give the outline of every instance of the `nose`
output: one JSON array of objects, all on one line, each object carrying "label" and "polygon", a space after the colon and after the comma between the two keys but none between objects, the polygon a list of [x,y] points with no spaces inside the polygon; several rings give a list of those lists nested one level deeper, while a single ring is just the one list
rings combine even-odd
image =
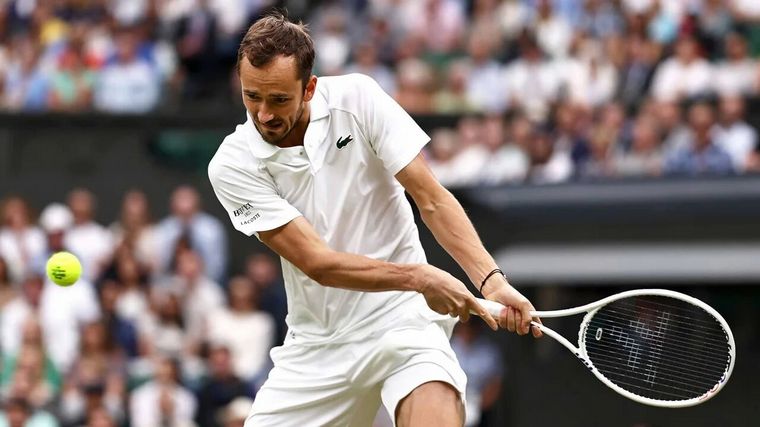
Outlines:
[{"label": "nose", "polygon": [[274,118],[273,114],[267,111],[262,106],[257,113],[257,117],[260,123],[266,123]]}]

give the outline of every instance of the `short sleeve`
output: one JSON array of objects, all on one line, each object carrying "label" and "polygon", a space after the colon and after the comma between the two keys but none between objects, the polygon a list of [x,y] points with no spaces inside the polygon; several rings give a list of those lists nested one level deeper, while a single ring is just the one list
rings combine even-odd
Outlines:
[{"label": "short sleeve", "polygon": [[429,136],[423,131],[406,111],[372,79],[362,75],[360,89],[362,95],[363,125],[370,144],[388,172],[395,175],[415,158],[430,140]]},{"label": "short sleeve", "polygon": [[258,232],[275,229],[302,215],[299,211],[279,195],[271,178],[259,175],[254,172],[244,170],[235,164],[224,164],[224,160],[215,157],[209,165],[209,177],[214,191],[219,201],[227,212],[234,228],[248,236],[255,235],[258,239]]}]

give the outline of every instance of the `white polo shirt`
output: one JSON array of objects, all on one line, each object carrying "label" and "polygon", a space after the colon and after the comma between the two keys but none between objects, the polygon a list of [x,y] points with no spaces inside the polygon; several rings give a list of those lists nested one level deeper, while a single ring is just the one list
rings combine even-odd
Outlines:
[{"label": "white polo shirt", "polygon": [[[264,141],[249,119],[225,139],[209,165],[209,177],[217,197],[228,213],[235,228],[248,236],[279,227],[302,215],[332,249],[396,263],[426,263],[426,258],[420,242],[412,211],[401,186],[394,176],[416,157],[429,138],[403,109],[369,77],[359,74],[319,78],[314,98],[310,101],[311,115],[303,146],[279,148]],[[438,315],[428,308],[422,295],[412,292],[360,292],[322,286],[282,258],[283,275],[287,293],[289,338],[300,342],[317,344],[357,341],[377,332],[411,320],[438,319]]]}]

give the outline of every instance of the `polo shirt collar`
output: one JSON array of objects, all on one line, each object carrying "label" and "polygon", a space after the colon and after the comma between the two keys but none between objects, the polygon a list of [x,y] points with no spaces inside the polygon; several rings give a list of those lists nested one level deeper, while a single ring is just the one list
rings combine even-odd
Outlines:
[{"label": "polo shirt collar", "polygon": [[[313,98],[309,103],[310,107],[310,122],[304,137],[304,146],[309,154],[315,154],[311,151],[317,147],[326,134],[327,127],[327,123],[317,123],[329,117],[329,109],[324,94],[317,90]],[[268,159],[275,155],[280,149],[264,140],[254,125],[250,113],[246,112],[247,121],[244,125],[248,138],[251,151],[256,158],[263,159]]]}]

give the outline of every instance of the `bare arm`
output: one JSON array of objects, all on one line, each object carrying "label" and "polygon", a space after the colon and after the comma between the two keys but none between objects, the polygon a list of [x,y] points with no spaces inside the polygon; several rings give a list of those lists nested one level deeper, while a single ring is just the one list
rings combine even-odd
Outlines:
[{"label": "bare arm", "polygon": [[397,290],[404,291],[414,291],[422,293],[431,309],[441,314],[454,314],[465,320],[469,317],[469,310],[476,310],[494,330],[497,326],[496,321],[480,306],[462,283],[448,273],[427,264],[399,264],[375,260],[364,256],[342,252],[334,251],[326,245],[306,219],[299,217],[274,230],[260,232],[259,236],[262,242],[294,265],[315,281],[325,286],[368,292]]},{"label": "bare arm", "polygon": [[[488,273],[497,267],[495,261],[483,246],[472,224],[460,204],[447,189],[441,186],[428,167],[422,156],[418,156],[395,176],[412,197],[419,209],[423,220],[438,242],[457,262],[465,271],[472,283],[479,286]],[[501,315],[500,324],[511,331],[516,331],[520,334],[525,334],[529,331],[531,318],[528,313],[534,309],[530,302],[509,284],[502,275],[493,275],[486,283],[482,290],[485,297],[510,307]],[[539,336],[541,332],[534,328],[534,335]]]}]

